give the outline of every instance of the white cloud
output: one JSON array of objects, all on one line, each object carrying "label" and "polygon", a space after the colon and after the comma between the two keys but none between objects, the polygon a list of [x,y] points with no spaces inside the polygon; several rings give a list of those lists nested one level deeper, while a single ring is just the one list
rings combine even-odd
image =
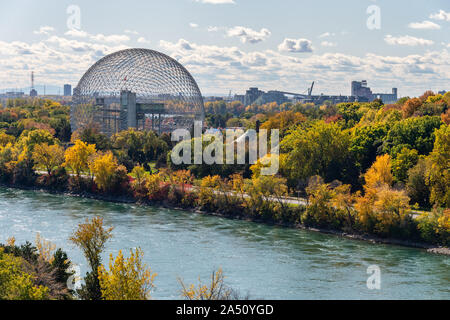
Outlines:
[{"label": "white cloud", "polygon": [[198,24],[194,23],[189,23],[189,26],[193,28],[197,28],[200,26]]},{"label": "white cloud", "polygon": [[291,39],[285,38],[283,42],[278,46],[278,50],[281,52],[294,52],[298,53],[305,52],[312,52],[313,50],[311,41],[307,39]]},{"label": "white cloud", "polygon": [[32,32],[35,34],[43,35],[47,35],[51,32],[55,30],[53,27],[49,26],[41,26],[39,30]]},{"label": "white cloud", "polygon": [[326,32],[324,33],[320,35],[319,34],[319,38],[323,38],[328,37],[335,36],[335,33]]},{"label": "white cloud", "polygon": [[137,35],[140,33],[134,30],[131,30],[127,29],[123,32],[129,34]]},{"label": "white cloud", "polygon": [[72,37],[85,38],[89,36],[89,34],[87,32],[79,30],[73,29],[68,31],[64,34]]},{"label": "white cloud", "polygon": [[407,26],[410,28],[415,29],[421,29],[434,30],[441,29],[441,26],[433,22],[429,21],[424,21],[422,22],[411,23]]},{"label": "white cloud", "polygon": [[210,32],[217,32],[219,29],[219,27],[215,26],[208,26],[207,31]]},{"label": "white cloud", "polygon": [[120,43],[129,41],[131,39],[126,35],[109,35],[107,36],[102,34],[98,34],[96,35],[92,35],[91,38],[92,40],[101,42],[114,43]]},{"label": "white cloud", "polygon": [[424,38],[419,38],[407,35],[408,36],[401,36],[397,37],[390,35],[386,35],[384,39],[386,43],[387,43],[391,45],[405,45],[409,46],[428,45],[432,45],[434,42],[432,40],[422,39]]},{"label": "white cloud", "polygon": [[327,47],[333,47],[337,46],[337,44],[333,42],[327,41],[322,41],[321,44],[322,46]]},{"label": "white cloud", "polygon": [[[271,50],[245,52],[236,47],[225,47],[199,44],[181,39],[177,42],[160,41],[160,48],[170,56],[176,59],[190,71],[198,82],[202,92],[207,93],[227,92],[231,89],[237,92],[241,92],[247,87],[257,85],[264,90],[280,90],[294,92],[303,92],[299,88],[306,88],[309,81],[314,78],[326,93],[346,94],[349,90],[350,82],[355,79],[367,79],[376,90],[388,90],[392,87],[400,87],[403,92],[410,94],[421,94],[424,90],[423,86],[424,82],[443,87],[448,83],[448,74],[450,74],[450,55],[448,50],[427,52],[422,55],[416,54],[405,56],[384,56],[373,54],[358,56],[340,53],[311,54],[300,59],[284,53]],[[421,75],[414,78],[414,74]]]},{"label": "white cloud", "polygon": [[125,42],[130,41],[130,37],[126,35],[116,35],[90,34],[85,31],[72,29],[66,32],[65,35],[70,36],[76,38],[84,38],[89,39],[93,41],[108,43],[116,44]]},{"label": "white cloud", "polygon": [[138,43],[143,44],[149,44],[150,42],[150,40],[147,40],[147,39],[143,37],[139,37],[137,40]]},{"label": "white cloud", "polygon": [[210,4],[235,4],[235,1],[233,0],[195,0],[195,2]]},{"label": "white cloud", "polygon": [[439,20],[450,21],[450,12],[445,12],[444,10],[440,10],[438,13],[432,14],[430,16],[431,19]]},{"label": "white cloud", "polygon": [[228,29],[227,34],[228,37],[236,37],[240,38],[241,42],[244,43],[250,43],[254,44],[265,40],[271,35],[271,33],[268,29],[264,28],[263,28],[259,31],[253,30],[253,29],[240,26],[238,26]]}]

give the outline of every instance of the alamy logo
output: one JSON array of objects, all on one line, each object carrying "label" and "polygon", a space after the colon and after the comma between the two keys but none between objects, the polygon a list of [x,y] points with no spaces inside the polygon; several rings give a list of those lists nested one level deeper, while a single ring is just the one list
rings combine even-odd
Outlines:
[{"label": "alamy logo", "polygon": [[67,284],[67,289],[77,291],[75,290],[81,289],[81,278],[82,280],[81,273],[81,269],[78,265],[74,264],[71,264],[71,265],[67,271],[72,274],[67,280],[66,284]]},{"label": "alamy logo", "polygon": [[179,165],[203,164],[210,165],[216,164],[221,165],[226,164],[230,165],[237,164],[246,164],[246,151],[248,151],[249,164],[255,164],[259,161],[261,165],[261,175],[274,175],[278,173],[279,167],[279,130],[275,129],[270,131],[270,152],[268,152],[269,139],[267,130],[261,129],[258,134],[255,130],[249,130],[245,132],[241,129],[225,129],[226,140],[224,144],[223,132],[219,130],[207,130],[205,134],[202,134],[202,122],[196,121],[194,124],[194,139],[192,139],[191,134],[187,129],[177,129],[172,134],[172,141],[177,142],[182,141],[173,148],[171,155],[172,164]]},{"label": "alamy logo", "polygon": [[381,271],[378,265],[373,265],[368,267],[367,272],[370,276],[367,280],[367,288],[370,290],[380,290],[381,288]]},{"label": "alamy logo", "polygon": [[367,20],[367,28],[370,30],[377,30],[381,29],[381,10],[379,6],[375,5],[370,5],[367,9],[367,11],[366,11],[369,16]]},{"label": "alamy logo", "polygon": [[67,20],[67,28],[70,30],[80,30],[81,28],[81,10],[79,6],[75,5],[72,5],[68,6],[66,11],[69,16]]}]

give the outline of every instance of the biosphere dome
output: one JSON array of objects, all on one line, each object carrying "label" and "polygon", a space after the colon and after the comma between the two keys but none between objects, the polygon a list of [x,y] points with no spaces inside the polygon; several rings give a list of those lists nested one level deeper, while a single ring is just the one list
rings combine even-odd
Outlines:
[{"label": "biosphere dome", "polygon": [[106,56],[94,64],[83,76],[74,90],[74,95],[71,110],[71,125],[73,131],[89,125],[95,125],[104,133],[110,135],[122,130],[132,127],[140,130],[153,130],[163,132],[169,131],[179,128],[190,128],[195,120],[204,121],[204,108],[202,96],[197,84],[189,72],[178,62],[165,54],[147,49],[126,49]]}]

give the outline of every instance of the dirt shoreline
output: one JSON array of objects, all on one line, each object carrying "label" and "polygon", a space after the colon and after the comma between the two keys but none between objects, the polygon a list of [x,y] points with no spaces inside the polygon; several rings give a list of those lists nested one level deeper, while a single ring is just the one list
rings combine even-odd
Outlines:
[{"label": "dirt shoreline", "polygon": [[122,196],[105,196],[86,192],[82,193],[74,193],[47,189],[39,187],[27,187],[5,184],[1,183],[0,187],[41,192],[45,193],[69,196],[74,197],[90,199],[114,203],[136,204],[144,206],[187,211],[205,215],[217,216],[229,219],[249,221],[263,224],[289,228],[294,228],[338,236],[354,240],[366,241],[377,244],[386,244],[423,249],[430,253],[446,255],[450,255],[450,248],[444,247],[438,247],[422,242],[415,242],[392,238],[381,238],[376,236],[365,234],[350,234],[345,232],[322,228],[308,227],[301,224],[276,223],[248,217],[236,216],[231,216],[215,212],[204,211],[194,208],[187,209],[172,205],[166,202],[161,203],[143,202],[132,197]]}]

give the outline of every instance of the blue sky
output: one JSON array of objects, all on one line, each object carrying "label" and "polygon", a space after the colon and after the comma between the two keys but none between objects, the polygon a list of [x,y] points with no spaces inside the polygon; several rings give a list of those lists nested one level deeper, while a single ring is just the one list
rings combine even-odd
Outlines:
[{"label": "blue sky", "polygon": [[[192,74],[197,81],[203,94],[243,93],[247,87],[256,86],[265,90],[274,89],[303,93],[312,81],[316,81],[316,94],[349,94],[351,80],[366,79],[375,92],[388,92],[393,87],[398,87],[400,95],[418,95],[428,89],[437,90],[450,89],[450,0],[398,0],[392,1],[376,0],[309,1],[291,0],[225,0],[101,1],[70,0],[50,1],[0,0],[0,88],[28,88],[31,69],[35,71],[38,91],[42,91],[40,85],[47,84],[48,92],[55,91],[65,83],[76,84],[88,67],[104,55],[129,47],[144,47],[164,52],[181,62]],[[366,22],[372,15],[366,11],[371,5],[380,9],[380,28],[369,29]],[[73,16],[66,11],[72,4],[80,9],[80,24],[68,28],[67,21]]]}]

